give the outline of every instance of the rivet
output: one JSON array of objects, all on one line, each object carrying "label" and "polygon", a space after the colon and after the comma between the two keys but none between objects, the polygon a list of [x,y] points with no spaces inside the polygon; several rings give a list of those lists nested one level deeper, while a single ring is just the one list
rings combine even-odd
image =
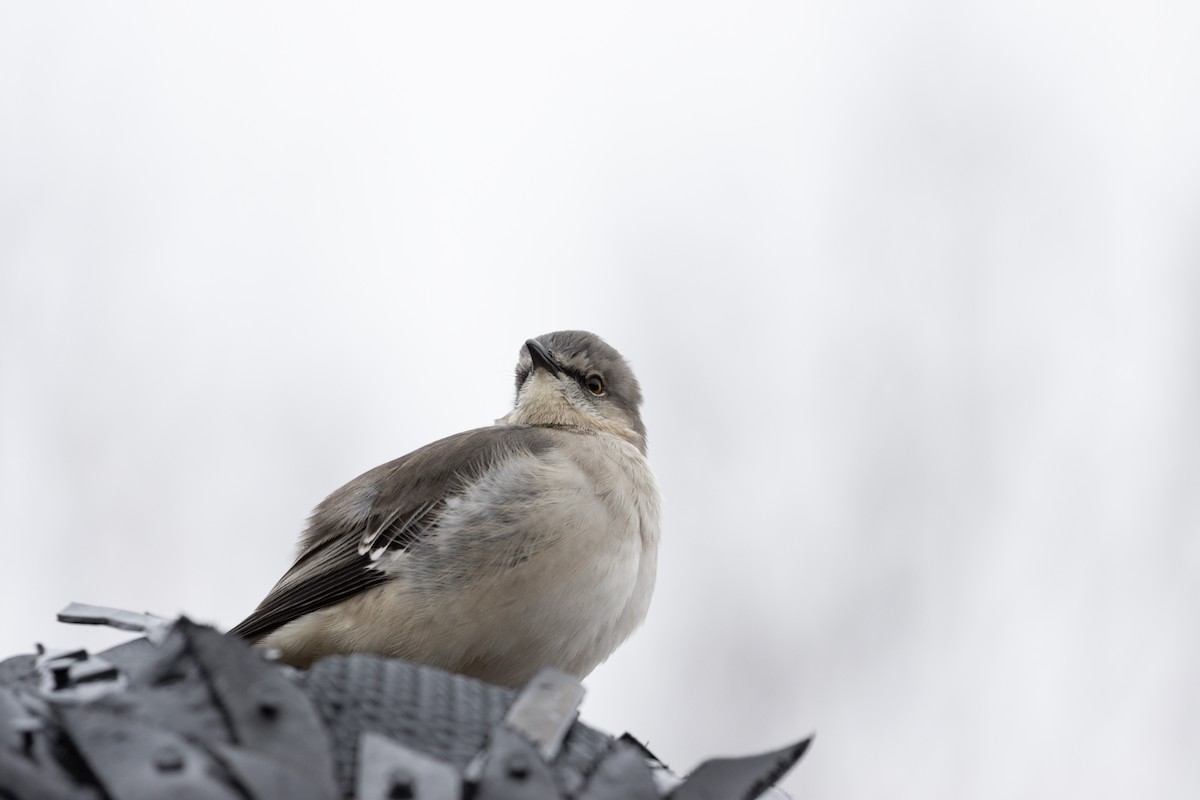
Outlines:
[{"label": "rivet", "polygon": [[38,731],[42,729],[42,724],[33,718],[29,717],[21,717],[12,721],[12,726],[20,735],[20,752],[26,756],[30,756],[34,750],[34,736]]},{"label": "rivet", "polygon": [[531,767],[528,757],[520,753],[516,753],[509,756],[506,762],[506,770],[509,776],[515,780],[521,781],[524,780],[529,776]]},{"label": "rivet", "polygon": [[186,679],[186,675],[181,671],[177,669],[170,669],[157,675],[154,679],[155,686],[167,686],[179,683]]},{"label": "rivet", "polygon": [[183,756],[176,748],[168,746],[162,748],[156,752],[154,759],[154,765],[161,772],[173,772],[181,770],[184,766],[185,762]]},{"label": "rivet", "polygon": [[389,791],[387,796],[389,800],[413,800],[416,796],[414,777],[410,772],[402,768],[397,768],[389,775]]},{"label": "rivet", "polygon": [[54,689],[58,690],[67,689],[70,685],[70,663],[56,664],[51,667],[51,671]]}]

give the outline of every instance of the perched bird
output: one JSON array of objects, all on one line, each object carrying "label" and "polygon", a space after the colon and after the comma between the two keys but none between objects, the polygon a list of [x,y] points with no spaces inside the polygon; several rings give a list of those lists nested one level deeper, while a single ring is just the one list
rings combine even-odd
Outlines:
[{"label": "perched bird", "polygon": [[328,496],[315,510],[301,538],[297,559],[255,611],[230,632],[282,653],[283,661],[301,667],[330,654],[375,653],[431,665],[507,686],[522,686],[545,664],[585,677],[634,631],[646,615],[654,585],[660,525],[660,497],[648,463],[639,384],[623,357],[594,333],[561,330],[526,341],[516,367],[516,407],[493,425],[444,438],[363,474]]}]

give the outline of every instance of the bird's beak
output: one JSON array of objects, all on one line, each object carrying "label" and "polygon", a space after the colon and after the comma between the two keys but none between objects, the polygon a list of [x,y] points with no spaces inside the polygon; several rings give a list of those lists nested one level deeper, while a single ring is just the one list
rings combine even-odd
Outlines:
[{"label": "bird's beak", "polygon": [[551,356],[549,352],[542,344],[535,340],[531,339],[525,343],[526,348],[530,354],[534,368],[542,368],[555,377],[559,377],[562,372]]}]

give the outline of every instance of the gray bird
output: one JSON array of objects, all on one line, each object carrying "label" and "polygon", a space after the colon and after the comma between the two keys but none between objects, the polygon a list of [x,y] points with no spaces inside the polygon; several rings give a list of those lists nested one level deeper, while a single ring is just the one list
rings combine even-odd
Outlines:
[{"label": "gray bird", "polygon": [[654,588],[660,524],[660,497],[648,463],[639,384],[623,357],[594,333],[561,330],[526,341],[516,366],[516,406],[495,424],[442,439],[363,474],[330,495],[315,510],[301,538],[297,559],[255,611],[230,632],[282,653],[284,662],[303,667],[326,655],[365,652],[416,661],[507,686],[522,686],[545,664],[585,677],[643,621]]}]

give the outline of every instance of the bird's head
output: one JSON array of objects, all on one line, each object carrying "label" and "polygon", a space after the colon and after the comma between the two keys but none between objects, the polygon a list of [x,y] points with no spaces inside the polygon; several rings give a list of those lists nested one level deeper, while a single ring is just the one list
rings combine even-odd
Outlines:
[{"label": "bird's head", "polygon": [[539,426],[577,428],[612,433],[632,443],[644,454],[646,450],[646,432],[640,416],[642,397],[638,381],[624,358],[597,335],[583,331],[557,331],[528,340],[521,350],[516,368],[516,400],[514,409],[498,422]]}]

